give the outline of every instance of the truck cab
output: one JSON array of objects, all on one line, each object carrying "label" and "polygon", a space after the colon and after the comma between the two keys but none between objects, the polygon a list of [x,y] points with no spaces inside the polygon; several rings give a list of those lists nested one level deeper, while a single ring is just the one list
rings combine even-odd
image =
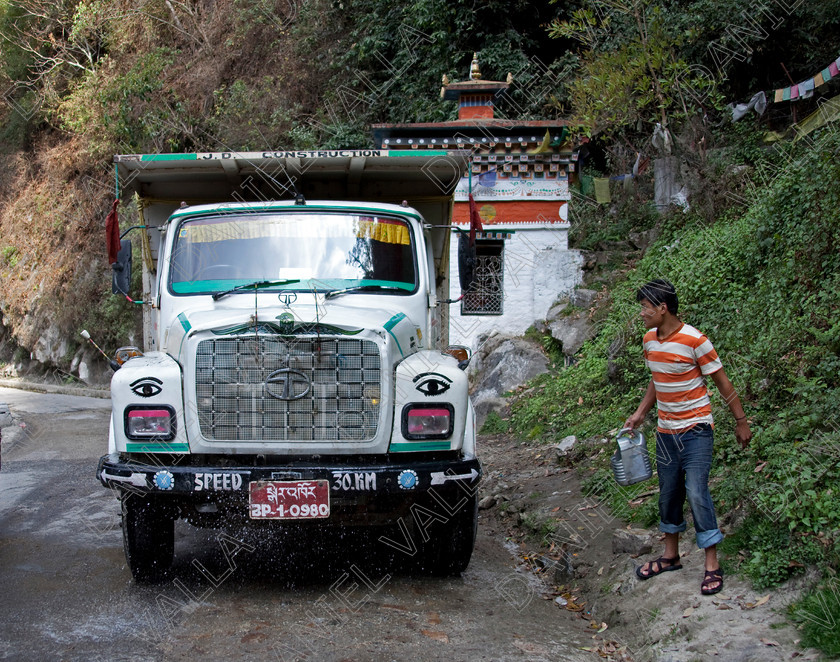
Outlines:
[{"label": "truck cab", "polygon": [[460,573],[469,562],[476,534],[476,487],[481,475],[463,355],[446,346],[451,197],[445,185],[464,169],[462,153],[342,152],[116,156],[124,194],[136,193],[143,216],[140,232],[143,268],[144,348],[126,353],[111,382],[112,410],[108,453],[101,458],[96,474],[103,485],[115,489],[121,502],[126,558],[136,580],[155,580],[165,576],[174,556],[174,521],[231,529],[242,527],[381,527],[383,543],[401,550],[422,568],[438,574]]}]

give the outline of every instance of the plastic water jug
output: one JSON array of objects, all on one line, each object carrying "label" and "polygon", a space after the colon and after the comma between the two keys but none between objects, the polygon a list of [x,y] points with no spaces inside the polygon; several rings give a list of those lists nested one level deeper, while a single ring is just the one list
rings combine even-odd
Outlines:
[{"label": "plastic water jug", "polygon": [[610,460],[615,478],[619,485],[628,486],[649,479],[652,475],[652,468],[645,441],[644,436],[640,431],[627,428],[620,430],[617,440],[618,448]]}]

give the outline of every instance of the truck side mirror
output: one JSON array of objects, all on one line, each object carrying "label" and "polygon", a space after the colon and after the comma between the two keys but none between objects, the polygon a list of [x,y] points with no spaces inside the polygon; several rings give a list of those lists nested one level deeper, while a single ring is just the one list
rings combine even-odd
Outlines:
[{"label": "truck side mirror", "polygon": [[459,232],[458,239],[458,261],[459,281],[462,294],[466,293],[470,288],[475,278],[475,273],[477,261],[476,250],[475,245],[470,246],[468,233],[463,232]]},{"label": "truck side mirror", "polygon": [[112,278],[112,293],[128,296],[131,282],[132,256],[132,246],[130,240],[122,240],[120,243],[120,249],[117,255],[117,261],[112,264],[113,273]]},{"label": "truck side mirror", "polygon": [[444,353],[452,356],[458,360],[458,366],[461,370],[465,370],[469,365],[471,358],[471,353],[468,347],[461,345],[450,345],[443,350]]}]

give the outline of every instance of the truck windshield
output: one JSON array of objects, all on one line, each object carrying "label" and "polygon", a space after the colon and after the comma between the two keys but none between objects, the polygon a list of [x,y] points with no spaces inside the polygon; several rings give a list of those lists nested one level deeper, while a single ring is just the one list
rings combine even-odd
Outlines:
[{"label": "truck windshield", "polygon": [[[275,286],[262,289],[324,291],[359,287],[358,292],[410,293],[416,289],[417,281],[412,232],[405,221],[393,217],[346,214],[289,212],[269,214],[232,214],[221,217],[205,217],[184,221],[178,226],[170,270],[170,287],[174,294],[212,294],[259,281],[281,281]],[[241,292],[253,292],[247,288]]]}]

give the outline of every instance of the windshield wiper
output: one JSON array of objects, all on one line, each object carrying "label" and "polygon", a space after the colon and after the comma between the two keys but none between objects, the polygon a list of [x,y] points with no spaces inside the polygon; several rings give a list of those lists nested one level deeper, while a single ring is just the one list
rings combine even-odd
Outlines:
[{"label": "windshield wiper", "polygon": [[406,292],[403,288],[392,286],[371,284],[369,285],[363,285],[340,289],[333,290],[326,292],[325,299],[329,299],[346,293],[364,291],[399,291]]},{"label": "windshield wiper", "polygon": [[225,291],[214,293],[211,298],[215,301],[233,292],[249,289],[253,289],[257,290],[262,288],[296,283],[300,282],[300,279],[284,279],[280,280],[263,280],[237,286]]}]

